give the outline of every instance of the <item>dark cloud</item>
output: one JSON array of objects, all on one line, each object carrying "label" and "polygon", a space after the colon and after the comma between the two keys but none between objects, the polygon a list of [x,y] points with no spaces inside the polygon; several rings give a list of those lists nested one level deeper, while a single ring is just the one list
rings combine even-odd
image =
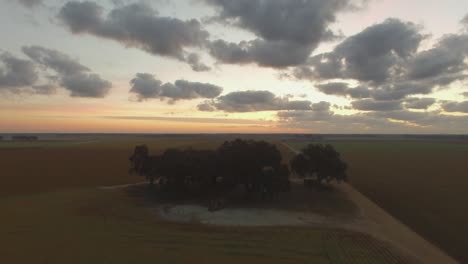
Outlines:
[{"label": "dark cloud", "polygon": [[190,53],[187,57],[186,59],[187,63],[191,66],[192,70],[198,72],[210,71],[211,69],[210,67],[204,64],[200,61],[200,57],[198,54],[194,53]]},{"label": "dark cloud", "polygon": [[77,61],[73,59],[69,56],[63,53],[56,50],[49,49],[38,46],[26,46],[21,49],[27,56],[37,63],[41,65],[51,69],[61,74],[66,75],[71,75],[82,72],[90,71],[90,69],[82,65]]},{"label": "dark cloud", "polygon": [[153,75],[146,73],[137,73],[135,78],[131,80],[132,87],[130,92],[136,95],[138,100],[158,99],[163,100],[167,99],[172,103],[178,100],[186,100],[202,98],[214,98],[220,95],[223,89],[221,87],[207,83],[191,82],[183,80],[177,80],[174,84],[168,83],[163,84],[162,81],[156,79]]},{"label": "dark cloud", "polygon": [[87,33],[100,37],[118,41],[129,47],[135,47],[146,51],[152,54],[171,57],[182,61],[186,61],[196,70],[207,70],[206,66],[202,65],[194,55],[185,51],[185,48],[194,47],[203,47],[206,43],[209,33],[201,28],[201,24],[195,19],[184,21],[175,18],[158,16],[157,11],[147,4],[142,2],[119,6],[112,10],[105,17],[103,14],[103,8],[94,2],[81,2],[71,1],[64,5],[60,10],[59,17],[69,28],[74,33]]},{"label": "dark cloud", "polygon": [[447,112],[455,112],[464,113],[468,113],[468,101],[464,101],[462,102],[446,102],[442,104],[442,109]]},{"label": "dark cloud", "polygon": [[336,47],[332,52],[318,55],[310,58],[307,64],[295,70],[295,76],[299,78],[307,78],[330,79],[334,78],[351,79],[367,82],[381,83],[386,81],[397,69],[399,62],[412,56],[417,50],[424,37],[419,31],[419,27],[410,22],[403,22],[397,19],[387,19],[382,23],[371,26],[359,33],[346,39]]},{"label": "dark cloud", "polygon": [[467,98],[468,98],[468,92],[464,92],[460,95],[462,95]]},{"label": "dark cloud", "polygon": [[212,20],[230,24],[254,33],[258,38],[254,40],[237,43],[228,43],[222,40],[213,41],[209,46],[211,55],[221,62],[234,64],[255,63],[261,66],[281,68],[305,63],[312,51],[323,41],[334,40],[342,37],[334,33],[328,28],[331,23],[335,22],[337,12],[347,10],[355,9],[356,5],[352,4],[350,0],[333,0],[327,1],[305,0],[271,0],[267,1],[257,0],[243,0],[239,1],[223,0],[204,0],[208,3],[218,8],[220,13]]},{"label": "dark cloud", "polygon": [[409,98],[405,100],[405,105],[404,103],[405,108],[410,109],[426,109],[433,105],[436,101],[434,98]]},{"label": "dark cloud", "polygon": [[244,112],[267,111],[296,110],[311,110],[312,106],[311,102],[305,100],[301,101],[291,100],[287,97],[278,97],[268,91],[237,91],[219,97],[212,101],[208,101],[203,103],[198,106],[198,109],[202,111],[213,111],[215,110],[229,112]]},{"label": "dark cloud", "polygon": [[353,108],[357,110],[366,111],[391,111],[398,110],[402,109],[402,102],[398,100],[390,101],[378,101],[371,99],[365,99],[361,100],[353,101],[352,104]]},{"label": "dark cloud", "polygon": [[213,41],[209,46],[210,54],[220,62],[228,64],[238,64],[255,63],[261,66],[277,68],[281,68],[301,64],[306,62],[307,58],[313,49],[309,46],[299,45],[293,42],[281,41],[266,41],[259,39],[257,39],[252,41],[236,43],[229,43],[222,40]]},{"label": "dark cloud", "polygon": [[220,12],[215,18],[223,22],[227,21],[234,25],[252,32],[263,39],[269,41],[286,41],[309,46],[316,46],[328,32],[328,25],[335,21],[335,16],[338,11],[344,10],[350,7],[350,1],[346,0],[333,0],[327,1],[305,0],[271,0],[267,1],[259,0],[242,0],[238,1],[226,0],[206,0],[206,2],[219,8]]},{"label": "dark cloud", "polygon": [[[291,73],[295,79],[307,79],[313,82],[320,80],[333,80],[332,82],[315,85],[317,89],[326,94],[355,98],[373,98],[364,102],[373,102],[383,105],[387,104],[379,101],[398,101],[414,95],[429,95],[437,89],[442,89],[457,81],[465,80],[468,76],[466,73],[468,69],[468,35],[463,33],[446,35],[441,38],[434,47],[428,50],[417,52],[420,43],[426,36],[420,33],[420,28],[415,24],[394,19],[388,19],[382,23],[371,26],[359,33],[346,39],[335,47],[333,51],[311,57],[306,63],[295,68]],[[353,89],[347,84],[350,79],[359,83]],[[391,106],[389,110],[395,110]]]},{"label": "dark cloud", "polygon": [[[69,90],[72,97],[88,97],[101,98],[107,95],[112,85],[110,82],[103,79],[98,75],[92,72],[88,67],[84,66],[69,56],[58,51],[37,46],[22,47],[22,49],[25,54],[34,61],[46,69],[50,69],[57,73],[57,76],[52,76],[51,80],[56,82],[67,90]],[[56,90],[51,87],[55,86],[52,84],[35,86],[40,92],[51,91],[51,92]]]},{"label": "dark cloud", "polygon": [[0,90],[7,90],[14,93],[20,93],[22,88],[33,85],[39,79],[38,74],[35,65],[31,61],[20,59],[8,53],[2,53],[0,56]]},{"label": "dark cloud", "polygon": [[18,0],[18,2],[24,6],[29,8],[33,8],[42,4],[44,2],[41,0]]},{"label": "dark cloud", "polygon": [[107,95],[111,87],[111,83],[105,80],[101,79],[99,75],[91,73],[77,73],[79,74],[67,75],[62,77],[61,85],[71,92],[71,96],[75,97],[103,98]]},{"label": "dark cloud", "polygon": [[448,35],[443,37],[441,41],[437,45],[437,46],[429,50],[420,52],[410,60],[406,68],[410,79],[420,79],[438,76],[445,74],[453,74],[462,72],[468,68],[464,60],[468,55],[468,35]]}]

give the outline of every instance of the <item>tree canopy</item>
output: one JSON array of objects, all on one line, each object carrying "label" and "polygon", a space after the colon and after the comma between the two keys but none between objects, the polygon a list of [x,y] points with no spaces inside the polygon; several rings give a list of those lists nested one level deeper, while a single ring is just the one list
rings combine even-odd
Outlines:
[{"label": "tree canopy", "polygon": [[167,191],[200,194],[221,194],[233,190],[239,186],[243,186],[248,193],[256,193],[264,197],[271,197],[277,192],[289,190],[289,167],[281,164],[281,154],[275,145],[262,141],[244,140],[238,139],[233,141],[227,141],[216,150],[168,149],[160,155],[151,156],[146,146],[136,146],[133,154],[130,158],[131,166],[130,172],[146,177],[151,184],[156,181],[162,189]]},{"label": "tree canopy", "polygon": [[309,144],[297,155],[291,160],[291,167],[292,171],[301,177],[311,177],[315,179],[320,183],[324,181],[329,182],[335,180],[339,182],[347,180],[347,173],[346,175],[347,164],[341,159],[340,155],[333,146],[328,144],[324,145],[320,144]]}]

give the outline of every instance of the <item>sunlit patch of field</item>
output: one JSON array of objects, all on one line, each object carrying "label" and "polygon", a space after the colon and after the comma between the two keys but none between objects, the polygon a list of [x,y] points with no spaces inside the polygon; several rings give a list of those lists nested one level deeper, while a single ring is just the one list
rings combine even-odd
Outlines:
[{"label": "sunlit patch of field", "polygon": [[[468,163],[468,144],[460,142],[428,142],[390,141],[333,141],[329,142],[337,148],[349,165],[349,174],[352,185],[369,198],[417,232],[437,245],[463,263],[468,261],[468,224],[468,211],[463,209],[463,203],[466,199]],[[290,141],[289,145],[298,149],[308,143],[303,141]]]},{"label": "sunlit patch of field", "polygon": [[0,207],[2,211],[2,225],[0,225],[0,246],[3,252],[0,258],[1,263],[192,263],[374,263],[398,263],[399,257],[387,245],[361,234],[329,229],[290,227],[224,227],[204,226],[196,224],[179,224],[161,221],[147,208],[138,206],[121,190],[104,191],[94,189],[86,190],[19,196],[0,199]]}]

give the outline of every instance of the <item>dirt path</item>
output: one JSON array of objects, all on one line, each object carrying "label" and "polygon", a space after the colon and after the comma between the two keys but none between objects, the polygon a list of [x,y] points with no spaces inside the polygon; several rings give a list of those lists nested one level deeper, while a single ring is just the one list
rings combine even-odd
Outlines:
[{"label": "dirt path", "polygon": [[[350,184],[341,184],[336,187],[348,194],[349,198],[359,207],[361,216],[368,224],[358,231],[367,233],[379,239],[387,241],[406,253],[415,257],[424,263],[459,263],[440,249],[425,239],[388,213],[355,189]],[[353,226],[358,228],[360,226]]]},{"label": "dirt path", "polygon": [[[407,254],[414,257],[424,263],[432,263],[437,264],[444,263],[459,263],[440,249],[425,239],[388,213],[350,185],[346,184],[336,184],[335,187],[345,193],[346,193],[350,200],[356,204],[359,209],[359,216],[355,223],[343,225],[341,227],[369,234],[379,239],[389,242]],[[282,144],[292,152],[297,153],[299,152],[283,142]],[[293,180],[298,181],[298,179]]]}]

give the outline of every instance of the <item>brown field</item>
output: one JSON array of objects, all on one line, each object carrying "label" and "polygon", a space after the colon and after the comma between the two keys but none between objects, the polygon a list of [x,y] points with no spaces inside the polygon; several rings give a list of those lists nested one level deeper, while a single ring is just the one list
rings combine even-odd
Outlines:
[{"label": "brown field", "polygon": [[[401,263],[405,261],[394,247],[364,234],[348,231],[316,227],[219,227],[194,224],[179,224],[163,221],[149,208],[141,202],[141,197],[131,195],[121,189],[104,190],[96,187],[139,182],[144,179],[128,175],[128,157],[136,144],[146,143],[154,153],[169,147],[215,148],[223,140],[191,139],[129,139],[123,140],[106,140],[94,142],[56,142],[52,143],[36,142],[18,145],[13,142],[5,142],[0,145],[0,159],[2,169],[0,191],[0,246],[3,250],[0,256],[0,263],[185,263],[190,262],[205,263]],[[346,201],[336,199],[346,199],[331,195],[329,205],[338,210],[348,210]],[[333,208],[319,207],[323,212],[334,213]],[[288,151],[282,149],[283,154],[291,155]]]},{"label": "brown field", "polygon": [[[391,214],[420,234],[434,243],[463,263],[468,263],[468,211],[464,209],[464,203],[468,186],[468,144],[460,142],[423,142],[393,141],[330,141],[341,153],[350,166],[349,174],[352,185]],[[299,148],[307,142],[288,142],[292,147]]]},{"label": "brown field", "polygon": [[2,182],[0,186],[0,197],[54,191],[58,190],[133,183],[145,180],[128,174],[129,163],[128,158],[137,144],[147,144],[151,152],[156,153],[164,150],[169,147],[213,148],[220,144],[220,140],[150,139],[128,139],[126,140],[106,140],[95,142],[67,142],[58,142],[46,144],[42,142],[19,143],[11,142],[3,142],[0,146],[0,163],[2,170],[0,178]]}]

